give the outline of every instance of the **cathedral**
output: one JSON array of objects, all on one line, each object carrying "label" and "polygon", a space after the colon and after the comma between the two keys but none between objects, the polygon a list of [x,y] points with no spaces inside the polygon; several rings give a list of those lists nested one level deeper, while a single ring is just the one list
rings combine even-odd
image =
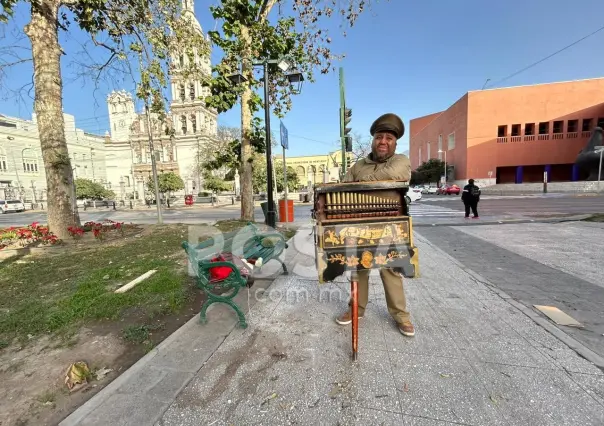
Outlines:
[{"label": "cathedral", "polygon": [[[173,57],[173,66],[170,72],[170,82],[171,102],[166,123],[160,123],[156,116],[150,116],[153,138],[153,151],[155,155],[158,174],[165,172],[173,172],[181,177],[186,185],[181,194],[197,194],[200,190],[202,182],[199,169],[199,150],[217,135],[217,112],[206,107],[202,99],[209,94],[209,89],[202,86],[200,81],[187,80],[179,74],[179,69],[188,65],[189,58],[176,52]],[[152,176],[152,171],[149,136],[147,128],[148,120],[146,114],[137,113],[133,96],[125,91],[113,91],[107,99],[110,127],[110,136],[106,144],[106,160],[107,180],[113,183],[113,189],[119,199],[130,199],[143,200],[155,197],[147,190],[147,182]],[[202,34],[202,28],[194,14],[194,0],[183,0],[183,15],[192,21],[198,31]],[[211,74],[211,65],[209,57],[197,57],[192,58],[201,66],[205,73]],[[175,130],[172,136],[166,134],[166,126]]]}]

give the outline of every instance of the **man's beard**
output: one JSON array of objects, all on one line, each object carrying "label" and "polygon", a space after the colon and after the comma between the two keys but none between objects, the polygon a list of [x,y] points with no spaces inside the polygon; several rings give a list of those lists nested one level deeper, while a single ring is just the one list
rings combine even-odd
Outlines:
[{"label": "man's beard", "polygon": [[373,149],[372,152],[372,157],[374,161],[384,161],[391,157],[393,154],[392,155],[389,151],[385,152],[379,152],[375,149]]}]

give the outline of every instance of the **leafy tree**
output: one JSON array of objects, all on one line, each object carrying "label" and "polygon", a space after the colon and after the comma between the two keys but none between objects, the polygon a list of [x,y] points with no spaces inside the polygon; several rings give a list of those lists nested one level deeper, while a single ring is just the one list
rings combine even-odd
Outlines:
[{"label": "leafy tree", "polygon": [[206,171],[204,174],[204,181],[203,185],[204,189],[218,193],[225,191],[229,191],[233,189],[231,184],[218,177],[213,175]]},{"label": "leafy tree", "polygon": [[94,182],[88,179],[78,178],[75,180],[76,192],[76,198],[81,199],[91,199],[95,200],[107,198],[114,198],[116,194],[112,191],[107,189],[102,185],[100,183]]},{"label": "leafy tree", "polygon": [[[305,74],[307,80],[314,81],[314,70],[323,74],[328,73],[332,67],[332,60],[338,57],[330,50],[331,38],[326,29],[322,27],[320,20],[342,15],[350,26],[354,24],[360,12],[369,4],[371,0],[292,0],[291,16],[285,16],[285,3],[277,0],[220,0],[219,5],[210,7],[213,17],[221,23],[221,31],[212,31],[208,33],[212,42],[221,49],[224,55],[221,61],[213,67],[213,76],[205,83],[210,89],[211,95],[205,98],[206,104],[220,112],[229,111],[240,98],[241,110],[241,140],[239,153],[241,182],[241,219],[253,220],[254,214],[253,191],[253,180],[254,168],[252,163],[257,142],[255,137],[258,133],[259,122],[252,118],[263,106],[262,98],[253,91],[262,85],[253,72],[254,65],[287,57],[295,69]],[[267,82],[269,89],[269,99],[275,114],[280,117],[291,108],[294,91],[285,74],[276,64],[266,64],[270,75]],[[227,77],[239,72],[239,66],[246,81],[234,87]],[[278,16],[269,20],[269,16],[275,5],[278,5]]]},{"label": "leafy tree", "polygon": [[[288,191],[295,191],[300,184],[298,175],[292,167],[288,166],[287,169],[287,185]],[[275,169],[277,187],[277,191],[280,192],[284,191],[284,181],[283,177],[284,173],[283,168],[283,163],[278,163],[278,162],[274,165]]]},{"label": "leafy tree", "polygon": [[[68,240],[68,226],[79,225],[79,216],[73,212],[72,204],[74,176],[67,149],[63,114],[61,60],[64,53],[59,40],[59,31],[69,33],[72,22],[90,36],[90,44],[105,49],[108,54],[107,61],[90,65],[89,69],[95,71],[97,77],[104,72],[120,73],[125,71],[132,75],[131,61],[134,56],[138,61],[137,97],[146,101],[146,105],[160,116],[165,116],[164,99],[161,90],[167,86],[167,75],[173,52],[181,52],[190,59],[208,52],[208,43],[190,19],[181,19],[181,0],[38,0],[29,2],[30,21],[23,29],[30,41],[33,66],[34,108],[36,115],[47,182],[48,200],[47,210],[49,227],[60,239]],[[21,0],[0,0],[0,22],[7,22],[13,18],[15,7]],[[192,74],[200,72],[202,67],[195,61],[189,61]],[[87,48],[82,56],[88,59],[93,58]]]},{"label": "leafy tree", "polygon": [[[185,185],[181,177],[172,172],[162,173],[158,175],[158,179],[159,191],[162,194],[167,194],[184,189]],[[152,177],[150,177],[147,182],[147,188],[151,193],[155,193],[155,187],[154,182]]]},{"label": "leafy tree", "polygon": [[[412,178],[417,182],[414,183],[426,183],[439,182],[441,177],[444,173],[444,169],[445,165],[444,161],[436,158],[432,158],[427,161],[422,163],[415,171],[415,175],[412,174]],[[449,177],[449,169],[447,174]]]}]

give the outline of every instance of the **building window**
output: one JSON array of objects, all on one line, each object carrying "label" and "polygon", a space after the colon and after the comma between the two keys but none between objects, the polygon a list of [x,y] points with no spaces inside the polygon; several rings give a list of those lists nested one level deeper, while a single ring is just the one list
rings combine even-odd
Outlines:
[{"label": "building window", "polygon": [[429,141],[427,144],[427,160],[430,160],[431,156],[431,144]]},{"label": "building window", "polygon": [[584,132],[591,131],[592,125],[592,120],[591,118],[587,118],[582,120],[582,131]]},{"label": "building window", "polygon": [[420,146],[419,148],[418,163],[418,167],[421,166],[422,162],[422,150]]},{"label": "building window", "polygon": [[7,158],[3,150],[0,147],[0,172],[5,172],[8,170],[7,165]]},{"label": "building window", "polygon": [[567,132],[570,133],[578,132],[578,120],[574,119],[575,120],[568,120],[567,127]]},{"label": "building window", "polygon": [[499,125],[498,128],[498,137],[506,137],[507,135],[507,125]]},{"label": "building window", "polygon": [[180,96],[180,100],[184,102],[186,97],[185,86],[185,85],[181,83],[179,86]]},{"label": "building window", "polygon": [[184,68],[184,55],[180,55],[179,58],[179,60],[180,68]]},{"label": "building window", "polygon": [[535,124],[533,123],[526,123],[525,126],[525,136],[534,136],[535,134]]},{"label": "building window", "polygon": [[24,173],[38,173],[38,162],[34,152],[30,149],[24,149],[22,157],[23,169]]},{"label": "building window", "polygon": [[442,134],[438,136],[438,156],[439,160],[442,160]]},{"label": "building window", "polygon": [[451,150],[455,148],[455,133],[452,133],[448,135],[448,143],[447,150]]},{"label": "building window", "polygon": [[197,131],[196,119],[195,114],[191,114],[190,118],[192,125],[192,132],[194,133],[198,132]]},{"label": "building window", "polygon": [[511,135],[512,137],[517,136],[521,136],[521,124],[513,124],[511,128]]},{"label": "building window", "polygon": [[187,122],[186,117],[187,116],[183,115],[181,117],[181,126],[182,134],[186,134],[187,132]]},{"label": "building window", "polygon": [[539,125],[539,135],[544,135],[549,134],[549,122],[540,122]]},{"label": "building window", "polygon": [[195,84],[190,82],[189,91],[190,100],[193,101],[195,100]]},{"label": "building window", "polygon": [[554,121],[553,124],[553,132],[554,134],[558,134],[563,133],[563,126],[564,122],[562,121]]},{"label": "building window", "polygon": [[604,119],[603,117],[599,117],[597,121],[597,127],[604,128]]}]

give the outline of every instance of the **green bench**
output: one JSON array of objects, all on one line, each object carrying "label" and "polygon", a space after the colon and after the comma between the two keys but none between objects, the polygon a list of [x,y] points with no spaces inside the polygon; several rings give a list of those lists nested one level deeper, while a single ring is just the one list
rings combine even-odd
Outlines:
[{"label": "green bench", "polygon": [[[249,286],[253,283],[253,277],[246,277],[235,261],[211,261],[220,254],[231,254],[236,257],[254,261],[262,257],[262,265],[273,259],[281,263],[284,274],[288,274],[286,265],[278,258],[288,246],[283,235],[275,232],[262,232],[252,223],[248,223],[244,228],[234,232],[222,234],[223,241],[212,237],[194,246],[186,241],[181,244],[186,253],[198,287],[206,294],[207,298],[203,304],[200,313],[200,320],[203,324],[207,322],[206,314],[208,307],[214,303],[224,303],[232,307],[237,313],[240,327],[246,328],[247,324],[243,312],[233,300],[241,288]],[[217,267],[227,267],[231,269],[230,275],[223,279],[212,279],[210,269]]]}]

